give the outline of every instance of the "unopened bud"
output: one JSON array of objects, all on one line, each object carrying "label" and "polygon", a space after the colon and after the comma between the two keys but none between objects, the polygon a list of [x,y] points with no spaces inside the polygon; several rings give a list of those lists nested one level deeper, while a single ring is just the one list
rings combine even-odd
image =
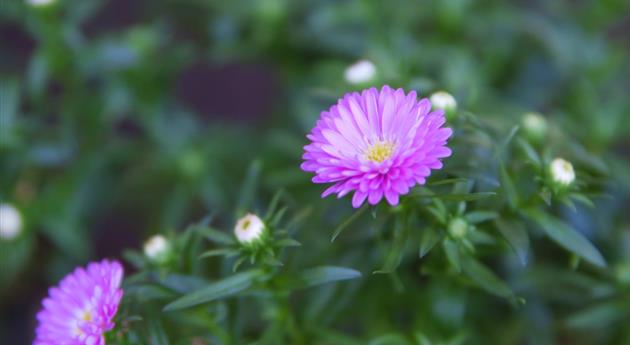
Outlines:
[{"label": "unopened bud", "polygon": [[573,167],[571,163],[561,158],[556,158],[549,164],[549,170],[551,177],[552,181],[557,184],[564,187],[568,186],[574,182],[575,178],[575,173]]},{"label": "unopened bud", "polygon": [[4,203],[0,205],[0,239],[9,241],[17,237],[21,233],[22,229],[22,218],[18,210],[10,204]]},{"label": "unopened bud", "polygon": [[248,214],[237,221],[234,231],[235,235],[238,241],[243,244],[250,243],[254,242],[260,239],[263,234],[265,227],[264,223],[257,215],[253,214]]},{"label": "unopened bud", "polygon": [[376,74],[376,67],[371,61],[367,60],[360,60],[346,68],[344,75],[346,81],[351,84],[362,84],[367,83],[371,81],[375,78]]}]

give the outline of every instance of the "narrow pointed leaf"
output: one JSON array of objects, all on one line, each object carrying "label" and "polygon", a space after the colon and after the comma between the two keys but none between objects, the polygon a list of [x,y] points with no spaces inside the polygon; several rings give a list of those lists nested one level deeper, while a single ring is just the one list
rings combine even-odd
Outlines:
[{"label": "narrow pointed leaf", "polygon": [[314,267],[316,268],[307,269],[298,274],[298,279],[300,283],[300,287],[311,287],[332,282],[360,278],[362,273],[353,269],[341,267],[329,266]]},{"label": "narrow pointed leaf", "polygon": [[206,303],[236,294],[250,287],[254,279],[261,273],[255,270],[236,274],[232,276],[212,283],[205,287],[183,296],[164,307],[164,311],[173,311],[196,306],[201,304]]},{"label": "narrow pointed leaf", "polygon": [[334,231],[330,242],[334,242],[341,232],[364,213],[367,208],[365,205],[362,207],[340,224]]},{"label": "narrow pointed leaf", "polygon": [[503,280],[496,276],[495,273],[472,257],[466,257],[462,262],[462,270],[467,276],[481,288],[492,294],[505,298],[513,298],[514,296],[512,291]]},{"label": "narrow pointed leaf", "polygon": [[461,265],[460,254],[458,246],[455,242],[449,239],[445,239],[442,244],[448,260],[453,267],[457,272],[461,272]]},{"label": "narrow pointed leaf", "polygon": [[419,256],[421,258],[428,254],[429,252],[442,237],[438,234],[436,230],[432,228],[425,228],[422,232],[420,243]]},{"label": "narrow pointed leaf", "polygon": [[529,244],[529,237],[525,228],[520,224],[514,222],[510,222],[497,219],[495,221],[495,225],[503,237],[514,251],[522,265],[526,265],[528,260]]},{"label": "narrow pointed leaf", "polygon": [[499,214],[495,212],[491,211],[474,211],[465,215],[464,218],[470,223],[474,224],[479,223],[497,218],[499,217]]},{"label": "narrow pointed leaf", "polygon": [[556,218],[538,210],[531,210],[524,212],[528,217],[538,224],[551,239],[561,246],[579,256],[585,260],[599,267],[605,267],[606,263],[603,257],[596,247],[585,237],[580,233],[571,228],[570,226]]}]

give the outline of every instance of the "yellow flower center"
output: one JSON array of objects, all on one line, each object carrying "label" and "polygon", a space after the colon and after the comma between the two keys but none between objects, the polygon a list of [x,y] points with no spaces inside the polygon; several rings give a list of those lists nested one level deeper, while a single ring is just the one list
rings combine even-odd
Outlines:
[{"label": "yellow flower center", "polygon": [[81,320],[88,322],[92,321],[93,320],[92,313],[88,310],[87,310],[83,312],[81,316]]},{"label": "yellow flower center", "polygon": [[368,148],[366,155],[367,160],[374,162],[380,163],[391,157],[393,153],[395,147],[394,143],[383,141],[385,142],[379,142],[375,143]]}]

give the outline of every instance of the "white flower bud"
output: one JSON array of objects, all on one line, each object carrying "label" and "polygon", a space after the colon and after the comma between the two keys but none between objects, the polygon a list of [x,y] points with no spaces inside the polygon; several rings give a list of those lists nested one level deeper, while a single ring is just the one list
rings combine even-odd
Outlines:
[{"label": "white flower bud", "polygon": [[57,0],[25,0],[28,5],[35,6],[46,6],[56,1]]},{"label": "white flower bud", "polygon": [[467,232],[468,226],[468,224],[464,219],[460,218],[456,218],[452,220],[451,220],[448,225],[448,230],[449,234],[455,238],[461,238],[465,237]]},{"label": "white flower bud", "polygon": [[556,158],[549,164],[549,169],[552,180],[556,183],[562,186],[567,186],[574,182],[575,178],[575,173],[573,167],[571,163],[561,158]]},{"label": "white flower bud", "polygon": [[367,60],[360,60],[346,68],[344,75],[346,81],[351,84],[361,84],[369,82],[373,80],[376,75],[376,67],[371,61]]},{"label": "white flower bud", "polygon": [[145,242],[144,247],[144,252],[147,257],[152,261],[160,263],[165,262],[170,254],[170,244],[168,240],[162,235],[154,235]]},{"label": "white flower bud", "polygon": [[538,113],[530,112],[523,115],[522,122],[522,126],[525,133],[530,139],[538,141],[542,140],[546,136],[547,130],[547,121],[544,116]]},{"label": "white flower bud", "polygon": [[235,227],[234,232],[236,237],[239,242],[244,244],[253,242],[259,240],[264,232],[265,226],[263,222],[257,215],[253,214],[248,214],[240,219],[239,219]]},{"label": "white flower bud", "polygon": [[22,229],[22,218],[19,212],[15,207],[10,204],[2,203],[4,204],[0,204],[0,239],[9,241],[17,237],[21,233]]},{"label": "white flower bud", "polygon": [[430,101],[432,105],[433,109],[440,109],[444,110],[447,114],[455,112],[457,108],[457,103],[454,97],[450,93],[443,91],[438,91],[430,95]]}]

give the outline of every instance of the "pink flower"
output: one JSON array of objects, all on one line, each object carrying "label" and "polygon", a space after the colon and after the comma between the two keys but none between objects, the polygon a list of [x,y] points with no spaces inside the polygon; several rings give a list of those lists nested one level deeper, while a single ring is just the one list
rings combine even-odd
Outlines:
[{"label": "pink flower", "polygon": [[58,286],[49,289],[49,296],[42,301],[43,309],[37,314],[38,324],[34,345],[105,345],[105,339],[103,334],[114,327],[113,319],[117,311],[123,292],[120,286],[123,275],[123,268],[119,262],[103,260],[97,263],[90,263],[85,269],[80,267],[62,279]]},{"label": "pink flower", "polygon": [[451,150],[446,146],[447,140],[452,134],[452,129],[442,127],[445,122],[444,112],[440,110],[431,112],[431,102],[426,98],[419,101],[414,91],[407,94],[401,89],[394,90],[384,85],[380,91],[374,88],[347,94],[327,111],[322,112],[320,118],[308,137],[312,142],[304,147],[305,151],[301,168],[305,171],[316,173],[312,180],[315,183],[334,183],[322,193],[322,197],[335,193],[340,197],[354,191],[352,206],[358,209],[366,199],[375,206],[384,196],[390,205],[398,205],[400,195],[407,194],[411,188],[417,184],[424,184],[432,169],[442,169],[441,159],[451,155]]}]

